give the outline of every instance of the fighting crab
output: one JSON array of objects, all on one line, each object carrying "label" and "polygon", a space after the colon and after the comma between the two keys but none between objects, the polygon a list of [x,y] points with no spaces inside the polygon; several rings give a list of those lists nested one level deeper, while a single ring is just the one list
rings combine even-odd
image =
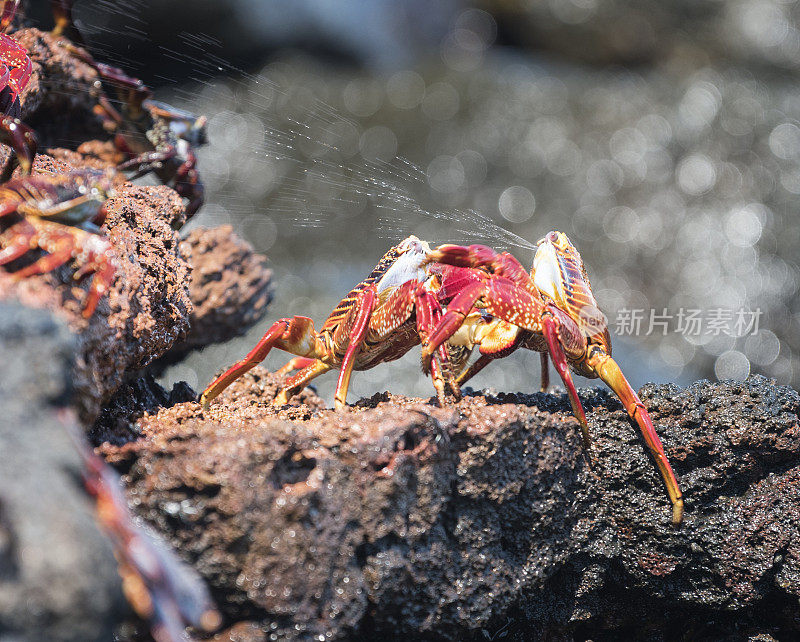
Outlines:
[{"label": "fighting crab", "polygon": [[83,316],[87,318],[92,315],[100,299],[113,282],[115,271],[115,259],[110,241],[100,234],[99,226],[104,222],[106,200],[114,195],[113,170],[104,171],[84,169],[62,174],[28,176],[12,180],[0,186],[0,222],[16,217],[0,235],[0,265],[4,265],[21,257],[33,248],[39,248],[48,253],[30,265],[13,273],[16,279],[51,271],[73,259],[79,268],[74,275],[75,281],[94,274],[84,306]]},{"label": "fighting crab", "polygon": [[[471,368],[463,370],[456,381],[462,384],[493,359],[504,356],[521,347],[549,354],[566,387],[573,411],[580,424],[587,452],[591,444],[588,424],[569,370],[589,378],[601,378],[618,396],[630,417],[637,425],[662,477],[673,506],[673,522],[677,524],[682,520],[683,502],[681,491],[646,408],[611,357],[611,344],[605,318],[598,308],[580,255],[563,232],[551,232],[539,242],[530,275],[513,256],[478,245],[468,246],[444,245],[429,253],[428,260],[455,266],[454,271],[446,271],[439,297],[446,301],[447,311],[422,347],[424,365],[444,342],[470,349],[477,346],[482,355]],[[547,370],[547,356],[543,354],[543,381]]]},{"label": "fighting crab", "polygon": [[[426,338],[441,316],[441,310],[433,284],[437,282],[436,270],[423,268],[431,248],[427,243],[411,236],[387,252],[367,278],[350,291],[329,316],[319,331],[315,330],[311,318],[299,316],[280,320],[273,324],[250,353],[214,380],[200,396],[204,408],[231,383],[264,359],[273,347],[298,355],[279,371],[283,374],[301,367],[299,372],[288,380],[273,402],[282,405],[314,378],[335,367],[340,369],[335,395],[335,409],[344,407],[352,370],[364,370],[399,358]],[[430,371],[438,397],[443,403],[447,384],[457,394],[458,388],[449,371],[447,345],[440,345],[435,352],[438,359],[431,362]]]}]

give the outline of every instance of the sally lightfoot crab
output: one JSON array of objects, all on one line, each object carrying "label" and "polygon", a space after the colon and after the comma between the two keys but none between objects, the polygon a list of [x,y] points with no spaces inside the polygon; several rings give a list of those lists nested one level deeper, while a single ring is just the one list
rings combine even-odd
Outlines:
[{"label": "sally lightfoot crab", "polygon": [[[298,355],[279,371],[285,373],[297,368],[302,368],[299,373],[290,378],[274,401],[280,406],[314,378],[337,366],[340,370],[335,396],[335,408],[340,409],[345,406],[351,371],[368,369],[381,363],[398,359],[426,338],[442,314],[433,285],[437,277],[422,267],[430,250],[429,244],[411,236],[387,252],[369,276],[350,291],[329,316],[320,330],[316,331],[310,318],[298,316],[277,321],[247,356],[214,380],[200,396],[204,408],[231,383],[264,359],[273,347]],[[457,395],[458,388],[449,371],[447,345],[442,345],[435,351],[439,360],[431,362],[431,373],[438,398],[443,402],[447,383]]]},{"label": "sally lightfoot crab", "polygon": [[14,272],[14,278],[21,279],[31,275],[49,272],[71,260],[78,266],[73,279],[80,280],[88,275],[95,274],[84,304],[83,316],[87,318],[93,314],[98,302],[114,280],[115,260],[110,241],[100,234],[99,226],[104,222],[106,201],[114,195],[113,170],[104,171],[83,169],[61,174],[28,176],[12,180],[0,185],[0,223],[10,222],[0,235],[0,266],[10,263],[36,248],[44,250],[47,254],[26,267]]},{"label": "sally lightfoot crab", "polygon": [[611,356],[611,344],[606,322],[596,303],[581,257],[564,233],[551,232],[539,242],[530,275],[512,255],[478,245],[468,246],[442,245],[428,255],[427,260],[452,265],[470,272],[455,272],[460,276],[456,287],[448,288],[457,292],[447,303],[447,311],[421,348],[425,364],[444,342],[469,348],[477,346],[482,354],[477,363],[464,371],[457,381],[463,383],[494,358],[504,356],[521,347],[549,354],[566,387],[573,411],[580,424],[587,451],[591,443],[588,424],[569,369],[588,378],[601,378],[619,397],[628,414],[636,423],[661,475],[673,507],[673,523],[681,523],[683,511],[683,500],[679,486],[647,410]]},{"label": "sally lightfoot crab", "polygon": [[206,118],[191,113],[152,99],[152,92],[141,80],[129,76],[121,69],[96,61],[83,50],[71,46],[71,51],[96,70],[104,83],[114,88],[122,106],[118,111],[106,97],[102,97],[95,109],[107,128],[115,134],[115,146],[129,158],[117,167],[121,171],[133,170],[138,177],[152,171],[166,185],[170,186],[181,196],[188,199],[186,211],[187,219],[193,217],[204,201],[204,187],[196,167],[197,161],[194,149],[206,143]]}]

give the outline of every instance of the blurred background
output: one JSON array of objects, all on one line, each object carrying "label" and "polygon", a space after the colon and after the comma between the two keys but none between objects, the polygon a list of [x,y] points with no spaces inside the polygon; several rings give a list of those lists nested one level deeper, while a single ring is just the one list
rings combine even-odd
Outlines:
[{"label": "blurred background", "polygon": [[[568,233],[583,255],[598,302],[609,319],[616,358],[635,387],[649,381],[687,383],[701,377],[740,379],[759,372],[796,387],[800,379],[798,301],[800,154],[800,8],[795,0],[606,0],[336,0],[132,0],[77,1],[74,14],[95,58],[121,66],[154,88],[159,99],[209,117],[209,144],[197,152],[208,199],[191,227],[228,223],[271,259],[277,292],[266,319],[243,338],[197,353],[164,374],[164,384],[183,379],[201,390],[215,373],[245,355],[273,320],[296,313],[313,317],[319,326],[343,295],[369,272],[388,247],[411,233],[433,242],[476,241],[513,252],[527,266],[534,257],[530,245],[554,228]],[[349,401],[380,391],[430,396],[433,386],[420,374],[417,348],[403,359],[353,376]],[[487,368],[472,385],[526,393],[539,389],[538,355],[520,352]],[[335,374],[317,379],[319,392],[332,404]],[[265,365],[278,368],[289,356],[276,351]]]}]

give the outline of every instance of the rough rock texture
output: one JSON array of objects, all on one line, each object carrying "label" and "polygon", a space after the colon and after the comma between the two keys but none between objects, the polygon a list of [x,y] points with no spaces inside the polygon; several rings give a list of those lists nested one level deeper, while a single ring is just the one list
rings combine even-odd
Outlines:
[{"label": "rough rock texture", "polygon": [[31,78],[19,97],[22,110],[21,118],[26,121],[37,112],[60,113],[62,117],[67,112],[90,112],[100,95],[100,89],[96,82],[99,76],[95,69],[80,59],[82,50],[76,46],[72,52],[62,39],[55,38],[48,33],[35,28],[24,28],[13,33],[12,37],[27,49],[33,65]]},{"label": "rough rock texture", "polygon": [[68,398],[72,355],[78,340],[51,314],[0,301],[0,395],[3,419],[0,423],[0,640],[111,640],[113,625],[129,611],[122,597],[116,566],[109,542],[97,529],[91,504],[81,487],[79,458],[65,428],[75,420],[65,408]]},{"label": "rough rock texture", "polygon": [[142,439],[120,447],[104,445],[104,453],[127,472],[131,501],[209,581],[234,630],[221,639],[264,639],[307,636],[466,639],[497,636],[524,639],[704,637],[713,639],[760,634],[788,635],[800,633],[797,604],[800,593],[800,453],[799,394],[758,376],[743,383],[697,383],[684,390],[670,385],[647,385],[642,392],[688,499],[685,521],[680,529],[670,526],[670,507],[660,480],[619,403],[603,390],[584,391],[582,395],[596,442],[592,471],[581,454],[579,434],[565,395],[474,395],[453,406],[438,408],[423,400],[380,395],[339,413],[324,409],[308,390],[303,403],[277,411],[266,405],[277,386],[260,368],[236,383],[204,414],[195,402],[175,405],[136,422]]},{"label": "rough rock texture", "polygon": [[[172,189],[162,186],[136,186],[123,182],[118,188],[117,196],[107,202],[108,216],[104,227],[114,246],[118,264],[117,278],[108,295],[101,299],[97,311],[87,322],[81,315],[86,286],[78,287],[69,283],[74,269],[68,266],[48,274],[15,281],[8,271],[0,269],[0,299],[16,298],[30,307],[56,310],[79,335],[74,377],[77,405],[82,419],[90,423],[96,416],[101,406],[122,383],[126,374],[143,367],[170,348],[187,331],[191,306],[188,290],[190,267],[179,252],[179,235],[173,230],[185,221],[185,210],[181,199]],[[68,171],[74,165],[38,154],[33,171]],[[66,152],[61,155],[75,161],[80,155]]]},{"label": "rough rock texture", "polygon": [[199,228],[191,231],[181,243],[181,255],[193,266],[189,288],[193,309],[190,319],[190,329],[186,338],[174,347],[168,355],[169,361],[176,361],[190,351],[214,343],[219,343],[243,334],[254,324],[262,318],[273,295],[272,272],[266,266],[266,256],[255,253],[251,245],[236,235],[230,225],[224,225],[214,228]]}]

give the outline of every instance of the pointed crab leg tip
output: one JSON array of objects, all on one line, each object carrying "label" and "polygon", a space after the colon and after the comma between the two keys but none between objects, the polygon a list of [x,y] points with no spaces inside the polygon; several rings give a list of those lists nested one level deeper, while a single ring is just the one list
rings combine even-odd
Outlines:
[{"label": "pointed crab leg tip", "polygon": [[673,510],[672,521],[673,525],[677,526],[681,524],[683,517],[684,507],[684,503],[682,498],[675,500],[673,506]]}]

